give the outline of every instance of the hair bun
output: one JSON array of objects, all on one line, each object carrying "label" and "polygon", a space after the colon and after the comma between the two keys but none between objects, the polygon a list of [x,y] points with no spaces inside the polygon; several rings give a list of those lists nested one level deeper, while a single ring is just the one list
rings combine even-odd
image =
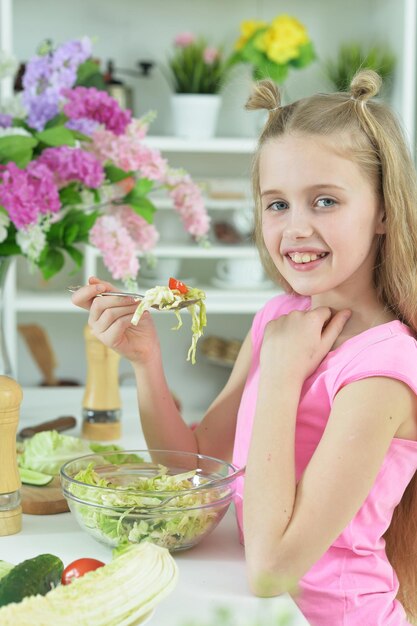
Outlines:
[{"label": "hair bun", "polygon": [[379,94],[382,84],[382,80],[378,73],[369,69],[364,70],[359,70],[353,78],[350,84],[350,92],[353,99],[366,102],[369,99]]},{"label": "hair bun", "polygon": [[281,104],[281,95],[276,83],[269,79],[264,79],[253,84],[252,91],[248,100],[245,106],[247,110],[265,109],[270,111],[278,109]]}]

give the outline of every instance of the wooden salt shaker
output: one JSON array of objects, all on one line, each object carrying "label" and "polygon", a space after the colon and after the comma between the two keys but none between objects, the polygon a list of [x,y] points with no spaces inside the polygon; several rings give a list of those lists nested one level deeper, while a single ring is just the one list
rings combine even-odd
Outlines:
[{"label": "wooden salt shaker", "polygon": [[83,402],[83,419],[82,434],[86,438],[98,441],[106,441],[119,439],[121,435],[121,426],[120,422],[121,410],[121,404],[118,375],[120,356],[114,351],[102,344],[92,333],[88,325],[84,330],[87,364],[87,374],[86,387]]},{"label": "wooden salt shaker", "polygon": [[22,509],[20,503],[20,491],[21,483],[17,464],[16,447],[16,435],[19,417],[20,406],[23,395],[20,385],[11,378],[1,375],[0,380],[0,537],[20,532],[22,525]]}]

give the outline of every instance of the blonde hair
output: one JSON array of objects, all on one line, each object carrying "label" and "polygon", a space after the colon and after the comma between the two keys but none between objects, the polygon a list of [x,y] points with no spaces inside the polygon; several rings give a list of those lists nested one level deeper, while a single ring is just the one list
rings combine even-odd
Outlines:
[{"label": "blonde hair", "polygon": [[[349,92],[314,95],[281,107],[281,97],[277,85],[268,79],[254,85],[253,91],[246,105],[246,109],[267,109],[270,115],[261,134],[253,165],[253,187],[255,202],[255,238],[266,272],[289,292],[291,287],[278,272],[269,255],[262,238],[259,174],[259,157],[263,144],[290,133],[318,136],[336,137],[335,146],[345,156],[354,161],[369,178],[383,206],[386,234],[378,236],[377,256],[374,271],[374,284],[380,301],[399,319],[408,325],[417,334],[417,184],[415,168],[400,125],[387,104],[371,99],[378,94],[382,82],[378,74],[370,70],[361,70],[352,79]],[[390,526],[385,536],[387,554],[400,580],[399,598],[409,615],[417,618],[417,474],[415,474],[396,509]]]}]

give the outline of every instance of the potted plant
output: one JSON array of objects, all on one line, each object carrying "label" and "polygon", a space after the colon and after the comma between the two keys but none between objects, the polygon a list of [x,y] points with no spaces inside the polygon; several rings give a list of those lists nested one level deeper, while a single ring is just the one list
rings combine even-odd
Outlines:
[{"label": "potted plant", "polygon": [[276,16],[270,23],[262,21],[248,20],[243,21],[240,26],[240,35],[235,44],[235,49],[229,61],[231,65],[241,63],[248,64],[251,68],[252,76],[254,80],[269,78],[280,84],[284,82],[290,69],[301,69],[310,64],[316,57],[313,45],[306,29],[297,19],[286,14]]},{"label": "potted plant", "polygon": [[191,33],[185,32],[178,35],[174,41],[174,49],[172,55],[168,59],[169,77],[173,89],[172,104],[174,131],[177,136],[192,139],[204,139],[212,137],[215,133],[221,98],[219,94],[227,77],[229,66],[221,47],[210,46],[204,37],[197,37]]},{"label": "potted plant", "polygon": [[351,81],[356,72],[360,69],[371,69],[379,73],[383,81],[385,94],[389,93],[396,62],[395,56],[391,51],[386,44],[379,44],[367,45],[357,42],[350,42],[342,45],[341,46],[336,57],[327,60],[324,65],[325,72],[328,79],[334,90],[339,91],[344,91],[348,90]]}]

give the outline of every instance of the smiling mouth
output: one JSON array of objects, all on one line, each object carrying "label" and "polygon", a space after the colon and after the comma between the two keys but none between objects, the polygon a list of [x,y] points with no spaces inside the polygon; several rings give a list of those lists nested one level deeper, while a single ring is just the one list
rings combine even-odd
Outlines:
[{"label": "smiling mouth", "polygon": [[301,253],[296,252],[292,253],[288,253],[286,256],[294,263],[299,264],[306,264],[328,256],[329,252],[318,253],[320,254],[312,253]]}]

